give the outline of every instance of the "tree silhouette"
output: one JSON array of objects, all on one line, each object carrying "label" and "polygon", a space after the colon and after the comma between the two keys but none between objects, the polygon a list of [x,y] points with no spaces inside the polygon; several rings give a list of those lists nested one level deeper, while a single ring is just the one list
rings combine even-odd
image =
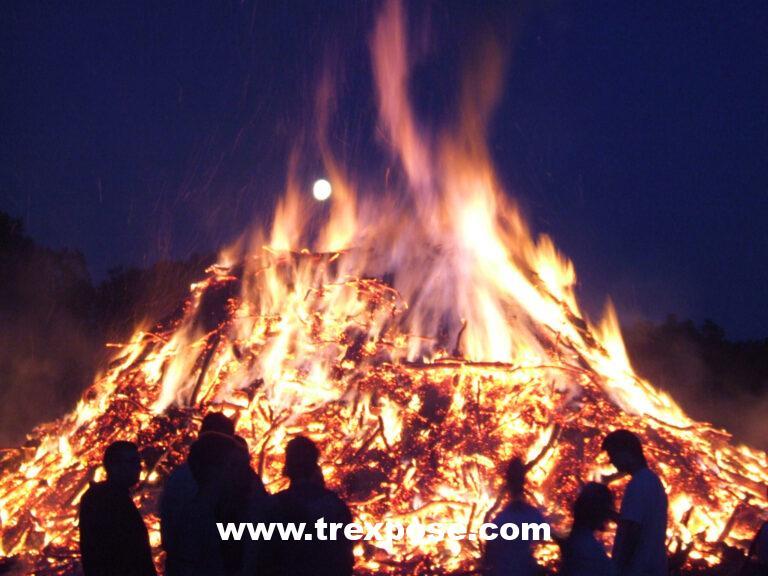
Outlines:
[{"label": "tree silhouette", "polygon": [[53,419],[72,407],[109,355],[105,342],[127,339],[139,323],[156,321],[174,312],[187,295],[190,283],[202,275],[211,258],[195,256],[180,262],[159,262],[146,269],[132,268],[112,270],[106,280],[94,287],[83,254],[69,250],[54,250],[39,245],[25,233],[23,222],[0,211],[0,401],[0,446],[16,445],[35,424]]}]

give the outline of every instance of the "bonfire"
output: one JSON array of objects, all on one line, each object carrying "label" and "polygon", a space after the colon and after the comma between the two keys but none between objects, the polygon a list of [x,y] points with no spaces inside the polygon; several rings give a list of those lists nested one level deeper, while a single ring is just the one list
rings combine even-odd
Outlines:
[{"label": "bonfire", "polygon": [[[503,61],[492,43],[482,49],[482,75],[467,74],[461,91],[462,113],[457,125],[430,135],[418,124],[406,91],[411,67],[401,5],[390,1],[378,17],[370,42],[383,146],[389,146],[401,176],[363,190],[335,158],[323,135],[333,97],[328,82],[319,89],[319,144],[334,192],[321,215],[312,214],[293,170],[270,228],[243,238],[200,277],[178,315],[138,329],[65,418],[37,427],[23,446],[2,452],[0,485],[1,557],[13,558],[21,573],[47,575],[78,572],[77,504],[90,482],[104,473],[98,468],[104,448],[115,439],[131,439],[140,445],[146,465],[135,499],[147,521],[160,566],[157,502],[166,475],[182,461],[206,411],[220,410],[236,419],[238,433],[248,440],[253,463],[271,493],[287,485],[281,471],[286,441],[305,433],[321,446],[325,481],[349,502],[357,521],[454,522],[474,532],[504,504],[500,472],[510,457],[521,456],[529,465],[529,498],[547,514],[556,530],[568,530],[568,510],[581,484],[613,473],[599,446],[607,431],[626,427],[641,436],[651,466],[661,475],[669,495],[668,549],[692,570],[721,563],[724,545],[745,548],[765,513],[768,464],[767,454],[732,443],[729,433],[690,419],[674,401],[633,372],[611,307],[599,324],[586,320],[575,297],[575,269],[546,236],[535,237],[496,177],[486,143],[486,126],[501,85]],[[482,550],[477,540],[433,542],[367,541],[355,545],[356,569],[360,574],[450,574],[477,571]],[[552,542],[537,550],[542,564],[555,565],[559,550]],[[620,492],[626,479],[611,484]]]}]

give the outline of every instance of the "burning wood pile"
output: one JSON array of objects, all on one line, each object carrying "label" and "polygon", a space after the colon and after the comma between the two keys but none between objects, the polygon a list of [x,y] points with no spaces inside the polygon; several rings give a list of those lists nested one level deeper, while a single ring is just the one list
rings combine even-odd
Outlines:
[{"label": "burning wood pile", "polygon": [[[77,502],[98,470],[103,448],[116,439],[136,440],[147,464],[136,499],[151,528],[151,540],[160,555],[157,502],[164,478],[184,458],[204,413],[212,407],[236,418],[238,433],[248,439],[253,461],[270,492],[283,488],[283,449],[289,437],[304,433],[321,445],[325,480],[348,500],[358,521],[457,522],[474,531],[501,506],[500,467],[514,455],[529,462],[529,497],[548,514],[556,529],[566,530],[568,510],[581,484],[612,471],[599,447],[609,430],[626,427],[642,437],[650,464],[663,478],[670,500],[669,549],[694,569],[720,563],[723,544],[745,548],[767,506],[768,462],[767,454],[731,444],[728,433],[690,420],[674,402],[633,373],[612,311],[598,327],[584,320],[574,296],[574,269],[546,237],[534,239],[519,213],[499,189],[485,145],[484,126],[499,87],[499,70],[486,70],[482,84],[469,82],[461,127],[429,140],[419,132],[405,89],[409,69],[400,4],[390,2],[379,19],[371,41],[382,127],[403,168],[404,182],[398,193],[357,194],[326,146],[322,148],[335,190],[327,222],[318,232],[291,176],[269,235],[258,234],[225,253],[192,290],[180,314],[158,325],[138,330],[67,417],[34,430],[25,446],[2,453],[0,487],[1,555],[16,558],[25,574],[72,574],[77,567]],[[445,541],[414,546],[405,541],[358,542],[355,552],[359,574],[469,573],[477,568],[481,545],[475,540]],[[541,562],[552,564],[559,552],[554,544],[541,548]]]},{"label": "burning wood pile", "polygon": [[[233,269],[212,268],[207,279],[195,285],[184,314],[162,329],[137,333],[68,418],[39,428],[24,447],[4,453],[2,489],[4,555],[21,554],[31,574],[70,574],[77,561],[76,505],[98,466],[104,447],[117,438],[137,438],[148,466],[137,498],[157,537],[156,502],[163,477],[182,460],[206,408],[214,405],[237,418],[239,433],[250,439],[253,458],[270,491],[282,488],[282,450],[289,435],[307,432],[323,446],[325,475],[347,497],[360,521],[387,519],[460,522],[473,531],[500,505],[499,467],[515,454],[531,462],[531,496],[561,528],[579,485],[608,467],[598,454],[604,431],[621,427],[632,429],[644,439],[648,455],[669,489],[673,523],[669,533],[671,551],[686,548],[691,565],[718,562],[721,542],[744,546],[758,524],[765,475],[765,455],[729,445],[727,434],[698,423],[681,421],[672,404],[669,423],[651,414],[628,414],[610,396],[611,379],[590,369],[590,359],[558,334],[541,335],[549,352],[535,363],[474,362],[445,352],[427,362],[396,361],[398,348],[407,343],[397,324],[407,309],[397,292],[380,281],[363,279],[318,283],[306,289],[296,280],[301,271],[335,278],[336,257],[288,254],[281,256],[266,254],[261,276],[282,276],[308,316],[301,319],[301,342],[328,357],[327,372],[316,380],[300,349],[286,352],[292,367],[285,366],[273,386],[274,374],[250,378],[283,334],[285,318],[255,315],[241,298],[243,279]],[[391,547],[361,546],[357,551],[360,573],[420,574],[469,570],[477,564],[478,543],[445,542],[413,550],[396,541]],[[159,408],[166,383],[183,369],[188,400],[183,408]],[[594,346],[593,354],[605,354],[583,323],[577,323],[580,336]],[[347,302],[346,319],[334,317],[329,305],[340,298]],[[629,375],[632,384],[660,405],[666,400]],[[238,338],[244,323],[252,327],[249,341]],[[376,322],[383,323],[376,339],[369,336]],[[182,335],[199,331],[200,338],[186,340]],[[555,557],[555,547],[543,549],[544,556]]]}]

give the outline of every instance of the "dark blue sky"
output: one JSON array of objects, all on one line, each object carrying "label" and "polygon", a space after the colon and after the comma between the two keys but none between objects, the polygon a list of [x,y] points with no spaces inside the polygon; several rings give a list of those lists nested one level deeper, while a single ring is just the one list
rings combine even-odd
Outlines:
[{"label": "dark blue sky", "polygon": [[[456,63],[475,37],[472,31],[489,22],[498,30],[511,31],[519,23],[513,41],[505,96],[493,122],[492,144],[501,175],[537,230],[551,233],[559,247],[576,262],[583,302],[594,313],[610,293],[625,318],[660,318],[670,312],[695,319],[712,318],[736,338],[768,336],[768,129],[768,5],[764,2],[545,2],[523,17],[493,3],[436,1],[416,3],[419,16],[429,16],[439,50],[427,58],[413,89],[423,111],[449,110]],[[343,74],[342,117],[335,129],[340,155],[379,176],[375,142],[370,135],[374,112],[365,44],[377,3],[370,2],[130,2],[110,3],[38,2],[5,2],[1,8],[0,209],[24,218],[32,235],[44,244],[83,250],[96,279],[114,266],[211,251],[235,237],[255,218],[269,215],[284,178],[286,152],[311,122],[313,91],[325,57]]]}]

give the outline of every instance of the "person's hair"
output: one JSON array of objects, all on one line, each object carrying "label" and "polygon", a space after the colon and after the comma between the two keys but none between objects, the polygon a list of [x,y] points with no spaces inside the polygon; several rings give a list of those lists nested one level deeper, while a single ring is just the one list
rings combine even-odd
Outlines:
[{"label": "person's hair", "polygon": [[608,434],[604,439],[602,443],[602,450],[610,452],[617,452],[621,451],[629,453],[645,462],[641,441],[636,434],[624,429],[619,429]]},{"label": "person's hair", "polygon": [[319,450],[312,440],[304,436],[298,436],[290,440],[286,446],[285,467],[285,474],[291,479],[304,479],[309,478],[318,470]]},{"label": "person's hair", "polygon": [[188,458],[188,463],[193,476],[198,485],[205,486],[212,482],[215,478],[225,472],[233,459],[238,457],[243,449],[230,436],[217,432],[204,432],[191,446]]},{"label": "person's hair", "polygon": [[612,515],[614,511],[614,500],[613,495],[609,487],[603,484],[595,482],[588,482],[581,490],[573,506],[574,526],[582,526],[594,530],[599,529]]},{"label": "person's hair", "polygon": [[528,469],[528,468],[521,458],[515,457],[510,460],[505,470],[504,478],[508,489],[514,494],[519,494],[523,492],[525,484],[525,479]]},{"label": "person's hair", "polygon": [[229,418],[221,412],[208,412],[201,423],[200,433],[213,432],[217,432],[229,436],[235,436],[235,425],[232,419]]},{"label": "person's hair", "polygon": [[115,441],[106,448],[103,457],[103,467],[108,473],[127,453],[134,453],[138,454],[138,448],[135,443],[128,441]]}]

